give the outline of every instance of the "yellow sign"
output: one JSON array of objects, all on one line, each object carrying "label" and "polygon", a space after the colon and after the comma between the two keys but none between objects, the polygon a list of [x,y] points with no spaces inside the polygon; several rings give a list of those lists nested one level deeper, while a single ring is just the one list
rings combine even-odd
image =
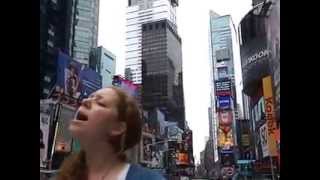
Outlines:
[{"label": "yellow sign", "polygon": [[230,146],[234,146],[232,132],[232,130],[230,130],[226,135],[223,131],[223,130],[219,128],[218,139],[218,146],[221,147]]},{"label": "yellow sign", "polygon": [[271,76],[266,76],[268,77],[263,78],[263,93],[265,101],[266,125],[267,123],[267,141],[269,153],[269,156],[277,156],[276,136],[276,121],[274,109],[274,104],[272,87],[272,83]]}]

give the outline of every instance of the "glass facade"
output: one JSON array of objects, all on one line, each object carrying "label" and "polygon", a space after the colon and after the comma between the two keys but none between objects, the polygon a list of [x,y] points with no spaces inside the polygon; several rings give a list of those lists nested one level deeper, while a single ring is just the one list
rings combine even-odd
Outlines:
[{"label": "glass facade", "polygon": [[99,6],[99,0],[75,0],[74,22],[73,36],[72,49],[72,57],[81,63],[89,65],[89,56],[91,48],[95,48],[97,45],[98,28]]},{"label": "glass facade", "polygon": [[171,26],[170,22],[166,20],[148,23],[142,25],[142,80],[143,78],[142,85],[143,89],[142,98],[144,109],[151,109],[157,107],[161,107],[170,117],[172,121],[176,121],[181,129],[184,129],[185,120],[184,109],[183,83],[182,74],[181,40]]},{"label": "glass facade", "polygon": [[90,57],[90,64],[89,62],[90,67],[100,74],[102,77],[102,87],[107,87],[112,85],[112,81],[114,74],[115,76],[116,59],[115,55],[112,54],[112,53],[101,46],[100,47],[92,49]]},{"label": "glass facade", "polygon": [[128,1],[127,16],[127,25],[126,40],[127,38],[126,47],[126,77],[130,78],[135,84],[142,84],[142,64],[141,60],[142,56],[142,47],[141,43],[142,39],[142,24],[156,21],[166,19],[172,22],[174,28],[176,28],[176,13],[175,6],[168,0],[134,0]]}]

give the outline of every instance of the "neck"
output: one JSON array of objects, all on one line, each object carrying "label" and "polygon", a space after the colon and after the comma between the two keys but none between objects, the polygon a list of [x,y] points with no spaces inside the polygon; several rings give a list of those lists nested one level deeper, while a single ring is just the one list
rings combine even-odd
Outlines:
[{"label": "neck", "polygon": [[122,163],[122,162],[118,157],[118,156],[113,150],[110,144],[109,144],[105,142],[99,143],[95,142],[95,143],[85,147],[84,150],[86,155],[85,156],[89,174],[100,174],[106,171],[111,169],[116,166]]}]

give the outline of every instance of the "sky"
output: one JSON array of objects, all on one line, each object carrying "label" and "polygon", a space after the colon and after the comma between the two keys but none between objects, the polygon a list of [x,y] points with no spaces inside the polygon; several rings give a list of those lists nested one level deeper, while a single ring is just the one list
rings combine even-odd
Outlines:
[{"label": "sky", "polygon": [[[193,149],[196,162],[199,162],[200,153],[205,147],[205,140],[209,135],[209,129],[208,108],[210,105],[210,80],[209,57],[209,11],[212,10],[220,15],[230,15],[237,29],[240,21],[251,8],[252,0],[200,0],[196,1],[188,0],[180,0],[177,9],[177,19],[178,33],[182,40],[183,76],[186,120],[193,133]],[[100,0],[98,46],[102,46],[113,53],[116,57],[116,74],[124,75],[125,63],[125,50],[126,14],[127,0]],[[235,59],[235,67],[238,101],[242,101],[240,94],[241,90],[240,80],[241,74],[239,55]],[[234,53],[238,55],[239,51]]]}]

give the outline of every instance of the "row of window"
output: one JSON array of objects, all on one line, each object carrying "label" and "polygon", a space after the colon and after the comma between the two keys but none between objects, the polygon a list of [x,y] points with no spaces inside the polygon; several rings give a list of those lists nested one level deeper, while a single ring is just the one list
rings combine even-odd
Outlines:
[{"label": "row of window", "polygon": [[148,30],[159,29],[160,28],[165,29],[166,27],[166,23],[164,22],[160,23],[153,23],[148,25],[144,24],[142,26],[142,31],[147,31],[148,28]]}]

